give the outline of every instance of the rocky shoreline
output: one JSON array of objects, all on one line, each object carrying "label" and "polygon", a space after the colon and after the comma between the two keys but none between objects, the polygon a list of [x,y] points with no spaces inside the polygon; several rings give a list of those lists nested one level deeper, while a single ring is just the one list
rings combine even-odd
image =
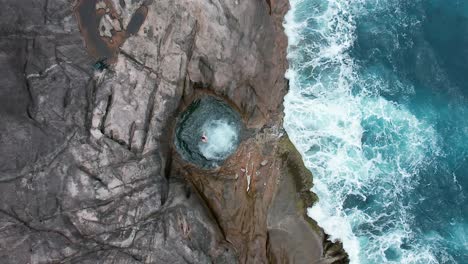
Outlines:
[{"label": "rocky shoreline", "polygon": [[[312,186],[312,176],[282,128],[284,96],[289,88],[285,79],[287,39],[282,26],[284,16],[290,6],[287,0],[232,1],[80,0],[21,0],[2,3],[9,14],[0,18],[0,62],[2,81],[0,115],[0,221],[2,227],[0,253],[4,263],[349,263],[348,258],[340,243],[331,243],[317,224],[306,215],[306,208],[312,206],[317,197],[309,191]],[[181,158],[173,144],[176,121],[181,112],[194,100],[205,94],[213,95],[223,100],[239,112],[245,127],[239,147],[219,168],[202,169]],[[93,71],[92,64],[103,58],[107,59],[110,68],[100,72]]]}]

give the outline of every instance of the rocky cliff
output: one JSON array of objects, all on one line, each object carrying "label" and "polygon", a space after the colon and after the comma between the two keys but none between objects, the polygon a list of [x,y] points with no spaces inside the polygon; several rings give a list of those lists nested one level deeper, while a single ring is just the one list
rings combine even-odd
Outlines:
[{"label": "rocky cliff", "polygon": [[[2,7],[0,23],[0,258],[3,263],[347,263],[347,257],[340,245],[329,242],[321,229],[305,215],[305,209],[316,199],[310,191],[312,177],[282,128],[282,101],[289,85],[285,79],[287,40],[282,27],[283,18],[288,9],[287,0],[46,0],[0,0]],[[218,98],[240,114],[244,128],[237,149],[220,167],[202,168],[184,159],[174,147],[174,133],[179,116],[193,101],[207,95]],[[91,67],[100,61],[103,67]]]}]

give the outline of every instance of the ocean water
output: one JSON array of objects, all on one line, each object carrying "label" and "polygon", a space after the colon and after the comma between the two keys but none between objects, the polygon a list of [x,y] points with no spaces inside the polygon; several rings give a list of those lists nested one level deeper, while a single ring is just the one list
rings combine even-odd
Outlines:
[{"label": "ocean water", "polygon": [[314,175],[314,189],[321,201],[307,212],[335,239],[341,239],[352,263],[468,263],[468,0],[291,0],[291,10],[286,17],[285,26],[289,41],[288,56],[290,67],[286,76],[290,81],[290,91],[285,99],[285,127],[292,140],[302,154],[305,163]]}]

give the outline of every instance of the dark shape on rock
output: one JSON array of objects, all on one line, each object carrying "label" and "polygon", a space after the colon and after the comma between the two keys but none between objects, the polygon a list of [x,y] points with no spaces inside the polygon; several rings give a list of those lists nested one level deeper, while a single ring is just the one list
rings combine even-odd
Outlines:
[{"label": "dark shape on rock", "polygon": [[127,27],[127,36],[131,36],[137,34],[140,29],[146,18],[148,12],[148,8],[145,6],[141,6],[141,7],[137,9],[135,13],[133,15]]},{"label": "dark shape on rock", "polygon": [[125,8],[126,6],[125,1],[123,0],[119,0],[119,3],[122,8]]},{"label": "dark shape on rock", "polygon": [[101,73],[104,69],[108,69],[109,67],[109,66],[106,62],[107,59],[106,58],[98,60],[93,66],[93,69],[97,71],[101,71]]},{"label": "dark shape on rock", "polygon": [[271,16],[272,11],[271,2],[271,0],[266,0],[266,2],[269,8],[269,13]]},{"label": "dark shape on rock", "polygon": [[92,55],[96,56],[109,58],[112,57],[114,52],[112,50],[101,37],[99,33],[99,22],[102,15],[99,16],[96,11],[96,1],[81,1],[76,7],[75,12],[79,21],[81,31],[85,39],[88,50]]}]

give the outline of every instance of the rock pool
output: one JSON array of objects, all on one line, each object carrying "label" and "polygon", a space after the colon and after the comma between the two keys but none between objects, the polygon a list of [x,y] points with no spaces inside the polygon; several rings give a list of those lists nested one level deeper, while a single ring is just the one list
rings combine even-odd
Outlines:
[{"label": "rock pool", "polygon": [[239,113],[233,109],[226,103],[219,99],[212,96],[206,96],[194,101],[181,115],[177,121],[175,140],[175,145],[178,152],[185,160],[203,168],[213,168],[218,166],[233,153],[234,153],[238,146],[240,141],[240,135],[242,128],[242,122]]}]

